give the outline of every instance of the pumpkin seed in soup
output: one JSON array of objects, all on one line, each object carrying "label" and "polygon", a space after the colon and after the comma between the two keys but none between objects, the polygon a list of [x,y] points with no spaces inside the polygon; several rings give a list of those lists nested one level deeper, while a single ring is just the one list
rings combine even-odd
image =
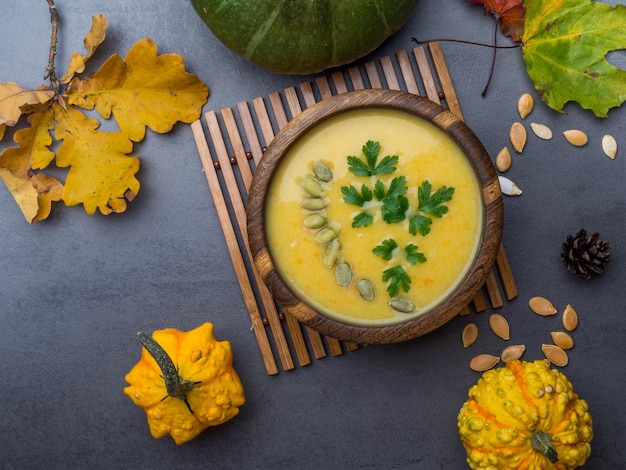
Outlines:
[{"label": "pumpkin seed in soup", "polygon": [[338,262],[339,255],[341,248],[341,244],[337,239],[333,239],[327,246],[324,253],[323,258],[323,264],[328,268],[332,268]]},{"label": "pumpkin seed in soup", "polygon": [[414,303],[410,299],[397,297],[395,297],[390,300],[389,305],[395,310],[402,313],[411,313],[415,311],[416,307]]},{"label": "pumpkin seed in soup", "polygon": [[320,197],[324,194],[324,190],[320,182],[311,176],[307,176],[301,179],[301,187],[310,195],[314,197]]},{"label": "pumpkin seed in soup", "polygon": [[322,162],[317,161],[313,165],[313,170],[317,178],[321,181],[326,182],[331,182],[333,175],[332,171],[329,166]]},{"label": "pumpkin seed in soup", "polygon": [[337,235],[334,230],[328,227],[324,228],[322,228],[318,233],[316,237],[316,241],[320,244],[322,245],[326,245],[328,244],[337,237]]},{"label": "pumpkin seed in soup", "polygon": [[328,205],[327,201],[319,197],[307,197],[302,201],[302,205],[304,209],[314,211],[324,209]]},{"label": "pumpkin seed in soup", "polygon": [[312,214],[303,220],[303,224],[306,228],[313,229],[317,229],[323,227],[326,223],[326,218],[318,214]]},{"label": "pumpkin seed in soup", "polygon": [[335,277],[337,282],[340,286],[345,287],[349,286],[352,280],[352,270],[350,266],[347,262],[343,261],[338,263],[335,269]]},{"label": "pumpkin seed in soup", "polygon": [[375,290],[374,286],[371,281],[366,279],[362,279],[358,281],[357,286],[358,291],[362,298],[367,301],[373,301],[375,297]]}]

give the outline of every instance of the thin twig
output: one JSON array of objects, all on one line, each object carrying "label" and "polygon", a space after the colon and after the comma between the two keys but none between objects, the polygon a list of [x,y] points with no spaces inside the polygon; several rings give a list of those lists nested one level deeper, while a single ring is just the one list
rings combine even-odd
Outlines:
[{"label": "thin twig", "polygon": [[60,84],[56,76],[55,67],[55,57],[57,53],[58,29],[60,19],[58,11],[54,3],[54,0],[46,0],[49,6],[52,28],[49,56],[48,64],[44,74],[44,80],[49,78],[50,82],[51,88],[58,95],[60,91]]}]

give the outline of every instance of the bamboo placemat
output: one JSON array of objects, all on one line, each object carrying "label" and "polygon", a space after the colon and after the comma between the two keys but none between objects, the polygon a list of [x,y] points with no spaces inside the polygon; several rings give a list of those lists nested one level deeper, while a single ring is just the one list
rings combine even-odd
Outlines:
[{"label": "bamboo placemat", "polygon": [[[192,130],[218,216],[267,373],[273,375],[279,372],[276,355],[283,370],[295,369],[294,355],[298,365],[303,366],[311,363],[311,352],[316,360],[324,357],[329,353],[334,356],[358,349],[359,345],[343,342],[319,334],[282,312],[261,280],[253,264],[247,240],[245,205],[254,170],[264,151],[277,132],[304,109],[327,97],[353,90],[368,88],[389,88],[424,96],[448,108],[458,116],[463,117],[442,51],[438,42],[425,47],[419,46],[410,51],[402,50],[394,55],[319,77],[309,82],[245,102],[237,103],[236,109],[228,108],[204,113],[208,138],[200,119],[192,124]],[[462,315],[487,310],[487,300],[493,309],[504,305],[502,292],[507,300],[514,298],[518,292],[504,247],[500,246],[495,268],[471,304],[458,313]]]}]

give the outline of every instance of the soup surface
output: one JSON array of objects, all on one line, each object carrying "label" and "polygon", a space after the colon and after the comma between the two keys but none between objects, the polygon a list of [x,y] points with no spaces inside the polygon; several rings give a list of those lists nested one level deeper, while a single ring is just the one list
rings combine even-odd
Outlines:
[{"label": "soup surface", "polygon": [[[342,113],[317,125],[293,146],[277,168],[268,192],[265,211],[266,236],[271,256],[283,280],[299,298],[318,312],[341,322],[363,326],[392,325],[425,313],[437,305],[460,283],[475,258],[483,231],[483,206],[479,182],[473,167],[458,145],[433,124],[411,114],[387,109],[363,109]],[[315,162],[330,169],[332,178],[327,182],[315,174]],[[380,147],[375,161],[369,161],[364,151],[367,141],[370,151],[376,142]],[[355,168],[355,157],[361,161],[361,173],[364,167],[377,174],[363,175]],[[303,181],[311,177],[316,180],[312,187]],[[325,207],[309,209],[311,201]]]}]

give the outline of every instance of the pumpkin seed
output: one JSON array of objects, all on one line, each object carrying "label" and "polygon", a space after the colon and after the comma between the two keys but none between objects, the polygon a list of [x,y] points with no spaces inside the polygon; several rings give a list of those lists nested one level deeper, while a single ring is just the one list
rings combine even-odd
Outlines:
[{"label": "pumpkin seed", "polygon": [[466,348],[473,344],[477,340],[478,336],[478,326],[474,323],[468,323],[464,328],[462,332],[462,339],[463,347]]},{"label": "pumpkin seed", "polygon": [[319,244],[324,245],[328,244],[337,237],[336,233],[332,228],[326,227],[323,228],[317,233],[316,240]]},{"label": "pumpkin seed", "polygon": [[326,223],[326,218],[318,214],[312,214],[304,219],[303,223],[304,227],[311,229],[317,229],[323,227]]},{"label": "pumpkin seed", "polygon": [[563,349],[558,346],[551,344],[542,344],[542,350],[546,358],[552,363],[557,366],[562,367],[566,366],[568,362],[568,357],[567,353]]},{"label": "pumpkin seed", "polygon": [[548,140],[552,139],[553,135],[552,130],[546,125],[533,122],[529,124],[534,134],[538,137],[544,140]]},{"label": "pumpkin seed", "polygon": [[402,313],[410,313],[415,312],[416,306],[411,300],[406,298],[395,297],[390,300],[389,305],[395,310]]},{"label": "pumpkin seed", "polygon": [[571,349],[574,345],[574,341],[572,337],[568,333],[560,331],[554,331],[556,332],[551,332],[551,336],[553,340],[554,344],[565,350]]},{"label": "pumpkin seed", "polygon": [[508,170],[512,163],[512,159],[511,154],[508,147],[503,147],[501,151],[497,154],[495,162],[496,163],[496,167],[500,172],[504,172]]},{"label": "pumpkin seed", "polygon": [[557,311],[553,304],[547,299],[541,296],[532,297],[529,301],[529,305],[532,311],[539,315],[544,316],[549,316],[553,315],[557,313]]},{"label": "pumpkin seed", "polygon": [[582,131],[573,129],[569,130],[563,132],[565,139],[571,144],[578,147],[586,145],[588,141],[588,136]]},{"label": "pumpkin seed", "polygon": [[565,309],[562,318],[562,323],[564,328],[568,331],[574,331],[578,325],[578,317],[577,313],[572,306],[568,304]]},{"label": "pumpkin seed", "polygon": [[511,180],[503,176],[499,176],[499,183],[503,194],[511,196],[517,196],[522,194],[522,190]]},{"label": "pumpkin seed", "polygon": [[492,368],[500,361],[499,357],[488,354],[480,354],[471,359],[470,364],[470,368],[475,371],[479,372],[483,372]]},{"label": "pumpkin seed", "polygon": [[534,105],[534,99],[530,93],[524,93],[519,97],[517,105],[518,111],[521,118],[524,119],[530,114],[533,109]]},{"label": "pumpkin seed", "polygon": [[335,269],[335,277],[338,284],[343,287],[347,287],[351,283],[352,279],[352,270],[350,266],[347,262],[343,261],[338,263]]},{"label": "pumpkin seed", "polygon": [[358,281],[357,286],[358,291],[362,298],[367,301],[372,301],[375,297],[375,290],[374,286],[371,281],[366,279],[362,279]]},{"label": "pumpkin seed", "polygon": [[310,195],[314,197],[320,197],[324,194],[324,190],[320,182],[316,179],[310,176],[307,176],[301,179],[301,187]]},{"label": "pumpkin seed", "polygon": [[331,182],[333,175],[331,168],[323,162],[318,161],[313,164],[313,170],[317,178],[321,181],[326,182]]},{"label": "pumpkin seed", "polygon": [[518,345],[512,345],[507,347],[502,351],[501,356],[501,360],[505,363],[512,360],[518,360],[522,355],[526,349],[525,345],[520,344]]},{"label": "pumpkin seed", "polygon": [[337,239],[333,239],[328,245],[325,250],[323,257],[323,263],[325,267],[332,268],[336,264],[339,258],[339,254],[341,249],[341,244]]},{"label": "pumpkin seed", "polygon": [[611,159],[615,159],[617,151],[617,143],[615,138],[611,135],[608,134],[603,136],[602,143],[602,147],[605,154]]},{"label": "pumpkin seed", "polygon": [[525,145],[527,139],[527,135],[525,127],[519,122],[514,122],[511,127],[509,133],[511,142],[514,149],[517,153],[521,153]]},{"label": "pumpkin seed", "polygon": [[313,211],[320,210],[324,208],[328,205],[327,201],[319,197],[307,197],[302,201],[302,205],[304,209]]},{"label": "pumpkin seed", "polygon": [[500,314],[495,313],[489,316],[489,325],[491,329],[496,335],[505,340],[510,340],[510,330],[509,325],[506,319]]}]

